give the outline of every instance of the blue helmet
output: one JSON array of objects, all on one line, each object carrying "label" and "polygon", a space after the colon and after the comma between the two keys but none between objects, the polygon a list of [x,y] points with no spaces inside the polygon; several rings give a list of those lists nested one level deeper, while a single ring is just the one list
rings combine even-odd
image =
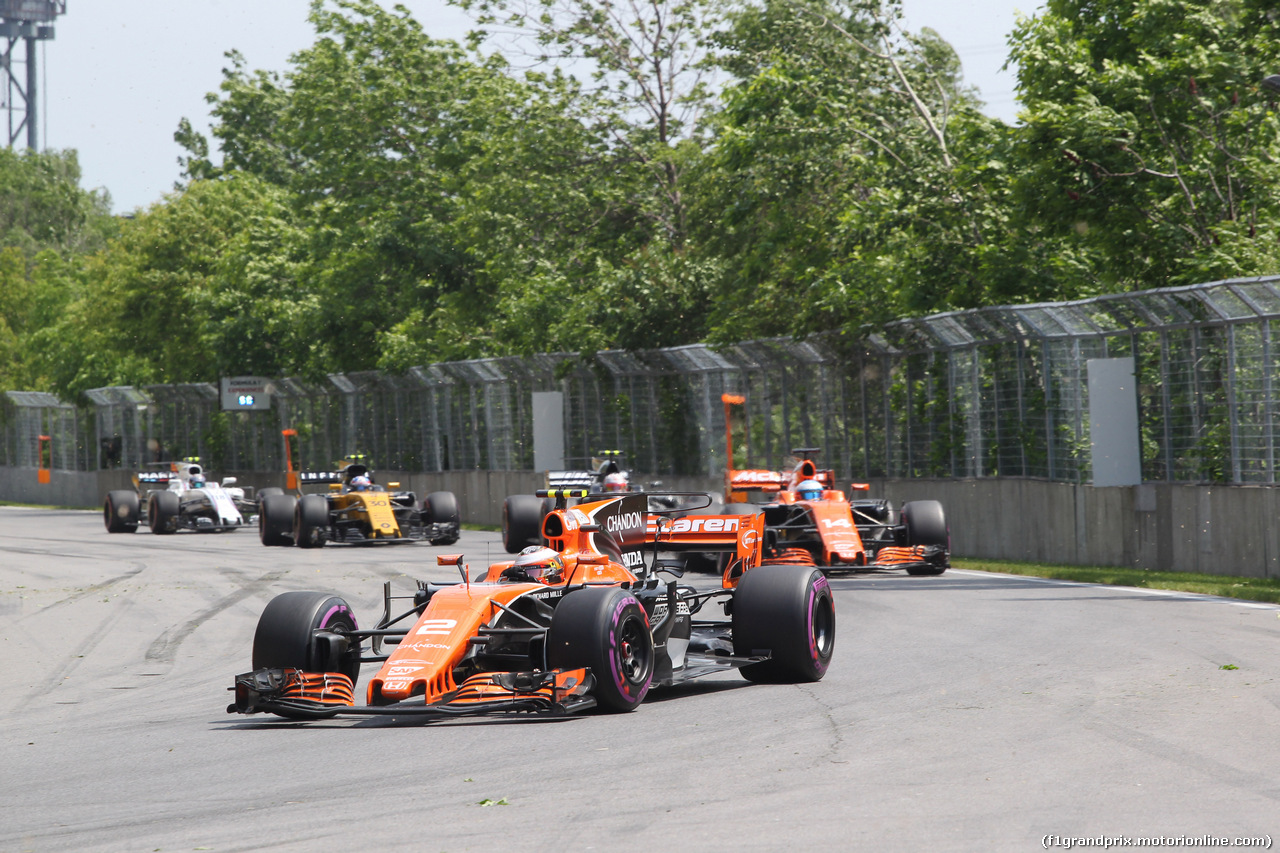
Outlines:
[{"label": "blue helmet", "polygon": [[821,498],[823,490],[822,484],[815,480],[810,479],[800,482],[797,486],[795,490],[799,499],[804,500],[817,500]]},{"label": "blue helmet", "polygon": [[364,491],[370,489],[372,484],[369,477],[361,475],[357,475],[350,478],[349,486],[352,491]]}]

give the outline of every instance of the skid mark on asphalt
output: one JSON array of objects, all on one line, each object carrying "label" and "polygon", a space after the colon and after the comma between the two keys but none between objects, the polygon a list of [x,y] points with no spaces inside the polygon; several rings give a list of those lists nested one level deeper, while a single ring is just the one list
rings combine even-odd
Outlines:
[{"label": "skid mark on asphalt", "polygon": [[133,564],[134,568],[130,571],[84,589],[20,618],[19,622],[39,616],[60,607],[71,604],[135,577],[146,569],[146,564],[138,562]]},{"label": "skid mark on asphalt", "polygon": [[[152,642],[147,651],[145,657],[148,662],[168,666],[173,664],[177,650],[186,639],[206,621],[242,601],[259,594],[268,586],[283,577],[286,572],[274,571],[248,582],[238,581],[239,588],[222,598],[181,625],[169,628]],[[221,570],[224,575],[229,576],[233,573],[228,570]]]},{"label": "skid mark on asphalt", "polygon": [[83,661],[109,634],[113,625],[120,621],[133,605],[131,599],[123,599],[110,607],[108,614],[64,659],[62,663],[50,671],[42,684],[37,685],[22,701],[19,706],[30,708],[41,698],[49,698],[52,691],[74,672]]},{"label": "skid mark on asphalt", "polygon": [[1238,768],[1201,753],[1197,753],[1134,729],[1094,720],[1084,726],[1135,750],[1171,763],[1181,769],[1200,773],[1247,794],[1256,795],[1280,802],[1280,788],[1274,776],[1267,776]]}]

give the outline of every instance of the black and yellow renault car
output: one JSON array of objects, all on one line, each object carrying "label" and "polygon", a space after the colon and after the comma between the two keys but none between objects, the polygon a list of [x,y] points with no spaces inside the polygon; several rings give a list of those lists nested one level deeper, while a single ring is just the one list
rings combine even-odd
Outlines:
[{"label": "black and yellow renault car", "polygon": [[[460,527],[458,504],[454,493],[445,491],[429,493],[420,506],[414,492],[400,490],[398,483],[378,484],[371,469],[358,457],[338,462],[334,471],[300,473],[298,494],[279,493],[262,495],[258,517],[260,540],[267,546],[321,547],[328,543],[361,544],[384,544],[425,541],[435,545],[448,545],[457,541]],[[325,486],[325,491],[308,490]]]}]

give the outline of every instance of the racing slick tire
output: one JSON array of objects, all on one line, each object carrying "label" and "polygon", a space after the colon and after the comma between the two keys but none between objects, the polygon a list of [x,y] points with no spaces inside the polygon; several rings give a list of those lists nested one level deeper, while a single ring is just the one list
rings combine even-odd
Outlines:
[{"label": "racing slick tire", "polygon": [[139,524],[140,504],[137,493],[131,490],[111,490],[107,494],[104,504],[104,520],[106,531],[110,533],[135,533]]},{"label": "racing slick tire", "polygon": [[542,501],[533,495],[511,495],[504,500],[502,521],[503,545],[507,553],[515,554],[527,546],[541,544],[541,528],[544,515]]},{"label": "racing slick tire", "polygon": [[258,523],[260,540],[264,546],[286,546],[292,544],[294,508],[297,500],[293,495],[277,494],[259,495],[259,510]]},{"label": "racing slick tire", "polygon": [[293,532],[294,544],[301,548],[323,547],[326,541],[329,522],[328,500],[322,495],[311,494],[299,497],[294,509]]},{"label": "racing slick tire", "polygon": [[[935,500],[905,502],[900,509],[900,517],[905,530],[906,544],[910,546],[921,545],[940,545],[949,549],[949,531],[941,503]],[[946,566],[908,567],[908,574],[919,576],[934,576],[942,574]]]},{"label": "racing slick tire", "polygon": [[631,712],[643,701],[652,683],[655,660],[655,651],[647,617],[641,603],[629,592],[618,587],[587,587],[567,594],[556,608],[546,638],[547,665],[553,669],[573,669],[588,666],[596,682],[591,692],[603,710],[618,712]]},{"label": "racing slick tire", "polygon": [[355,684],[358,679],[360,667],[360,645],[358,641],[348,646],[345,653],[336,653],[330,644],[319,641],[315,635],[317,630],[356,630],[358,626],[354,613],[345,600],[330,593],[310,591],[297,591],[279,594],[269,602],[260,617],[254,636],[252,656],[252,669],[273,668],[294,668],[313,673],[337,672],[347,676]]},{"label": "racing slick tire", "polygon": [[[460,514],[456,496],[450,491],[429,492],[422,503],[427,524],[439,524],[456,525],[453,529],[457,530],[460,523]],[[457,541],[458,535],[451,534],[429,540],[432,545],[451,545]]]},{"label": "racing slick tire", "polygon": [[833,653],[835,637],[834,598],[826,577],[817,568],[791,565],[763,565],[745,572],[739,582],[732,603],[732,633],[735,656],[753,656],[768,650],[771,659],[741,668],[743,676],[753,682],[793,683],[819,681],[825,675]]},{"label": "racing slick tire", "polygon": [[180,510],[180,499],[177,493],[165,491],[151,493],[148,504],[148,518],[151,531],[155,534],[167,535],[176,532],[177,520]]},{"label": "racing slick tire", "polygon": [[284,490],[278,487],[265,487],[256,491],[256,501],[260,507],[264,498],[271,495],[279,495],[284,494]]}]

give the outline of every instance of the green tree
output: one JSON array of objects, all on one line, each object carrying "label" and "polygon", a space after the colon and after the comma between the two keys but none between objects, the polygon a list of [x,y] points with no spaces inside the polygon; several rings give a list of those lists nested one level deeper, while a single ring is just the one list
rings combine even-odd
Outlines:
[{"label": "green tree", "polygon": [[102,247],[115,231],[118,223],[109,213],[109,198],[104,191],[84,191],[80,186],[80,172],[75,151],[22,152],[0,148],[0,388],[19,390],[49,390],[48,361],[40,348],[33,345],[34,334],[56,321],[63,310],[78,297],[86,255]]},{"label": "green tree", "polygon": [[32,333],[31,344],[43,354],[49,385],[69,397],[88,388],[117,384],[216,381],[222,375],[245,373],[285,374],[315,371],[315,300],[293,276],[291,246],[300,241],[281,190],[247,175],[218,181],[199,182],[124,224],[117,239],[86,263],[79,298]]},{"label": "green tree", "polygon": [[1064,291],[1112,291],[1184,284],[1227,276],[1273,273],[1277,267],[1280,131],[1273,96],[1259,92],[1259,81],[1280,66],[1280,28],[1270,4],[1246,0],[1190,4],[1161,0],[1049,0],[1040,16],[1021,20],[1011,39],[1025,126],[1018,156],[1023,165],[1018,196],[1047,236],[1061,244],[1061,285]]},{"label": "green tree", "polygon": [[[1016,238],[1010,209],[1011,129],[980,114],[976,100],[963,84],[955,52],[931,30],[912,35],[899,29],[896,3],[768,0],[738,13],[723,40],[725,67],[735,78],[725,90],[712,155],[699,181],[706,191],[698,219],[708,229],[702,240],[726,265],[725,298],[717,306],[715,336],[724,342],[751,336],[845,328],[905,314],[973,307],[1010,288],[1012,271],[1024,267],[1028,252]],[[1021,292],[1033,292],[1039,285],[1034,274],[1015,276]]]}]

